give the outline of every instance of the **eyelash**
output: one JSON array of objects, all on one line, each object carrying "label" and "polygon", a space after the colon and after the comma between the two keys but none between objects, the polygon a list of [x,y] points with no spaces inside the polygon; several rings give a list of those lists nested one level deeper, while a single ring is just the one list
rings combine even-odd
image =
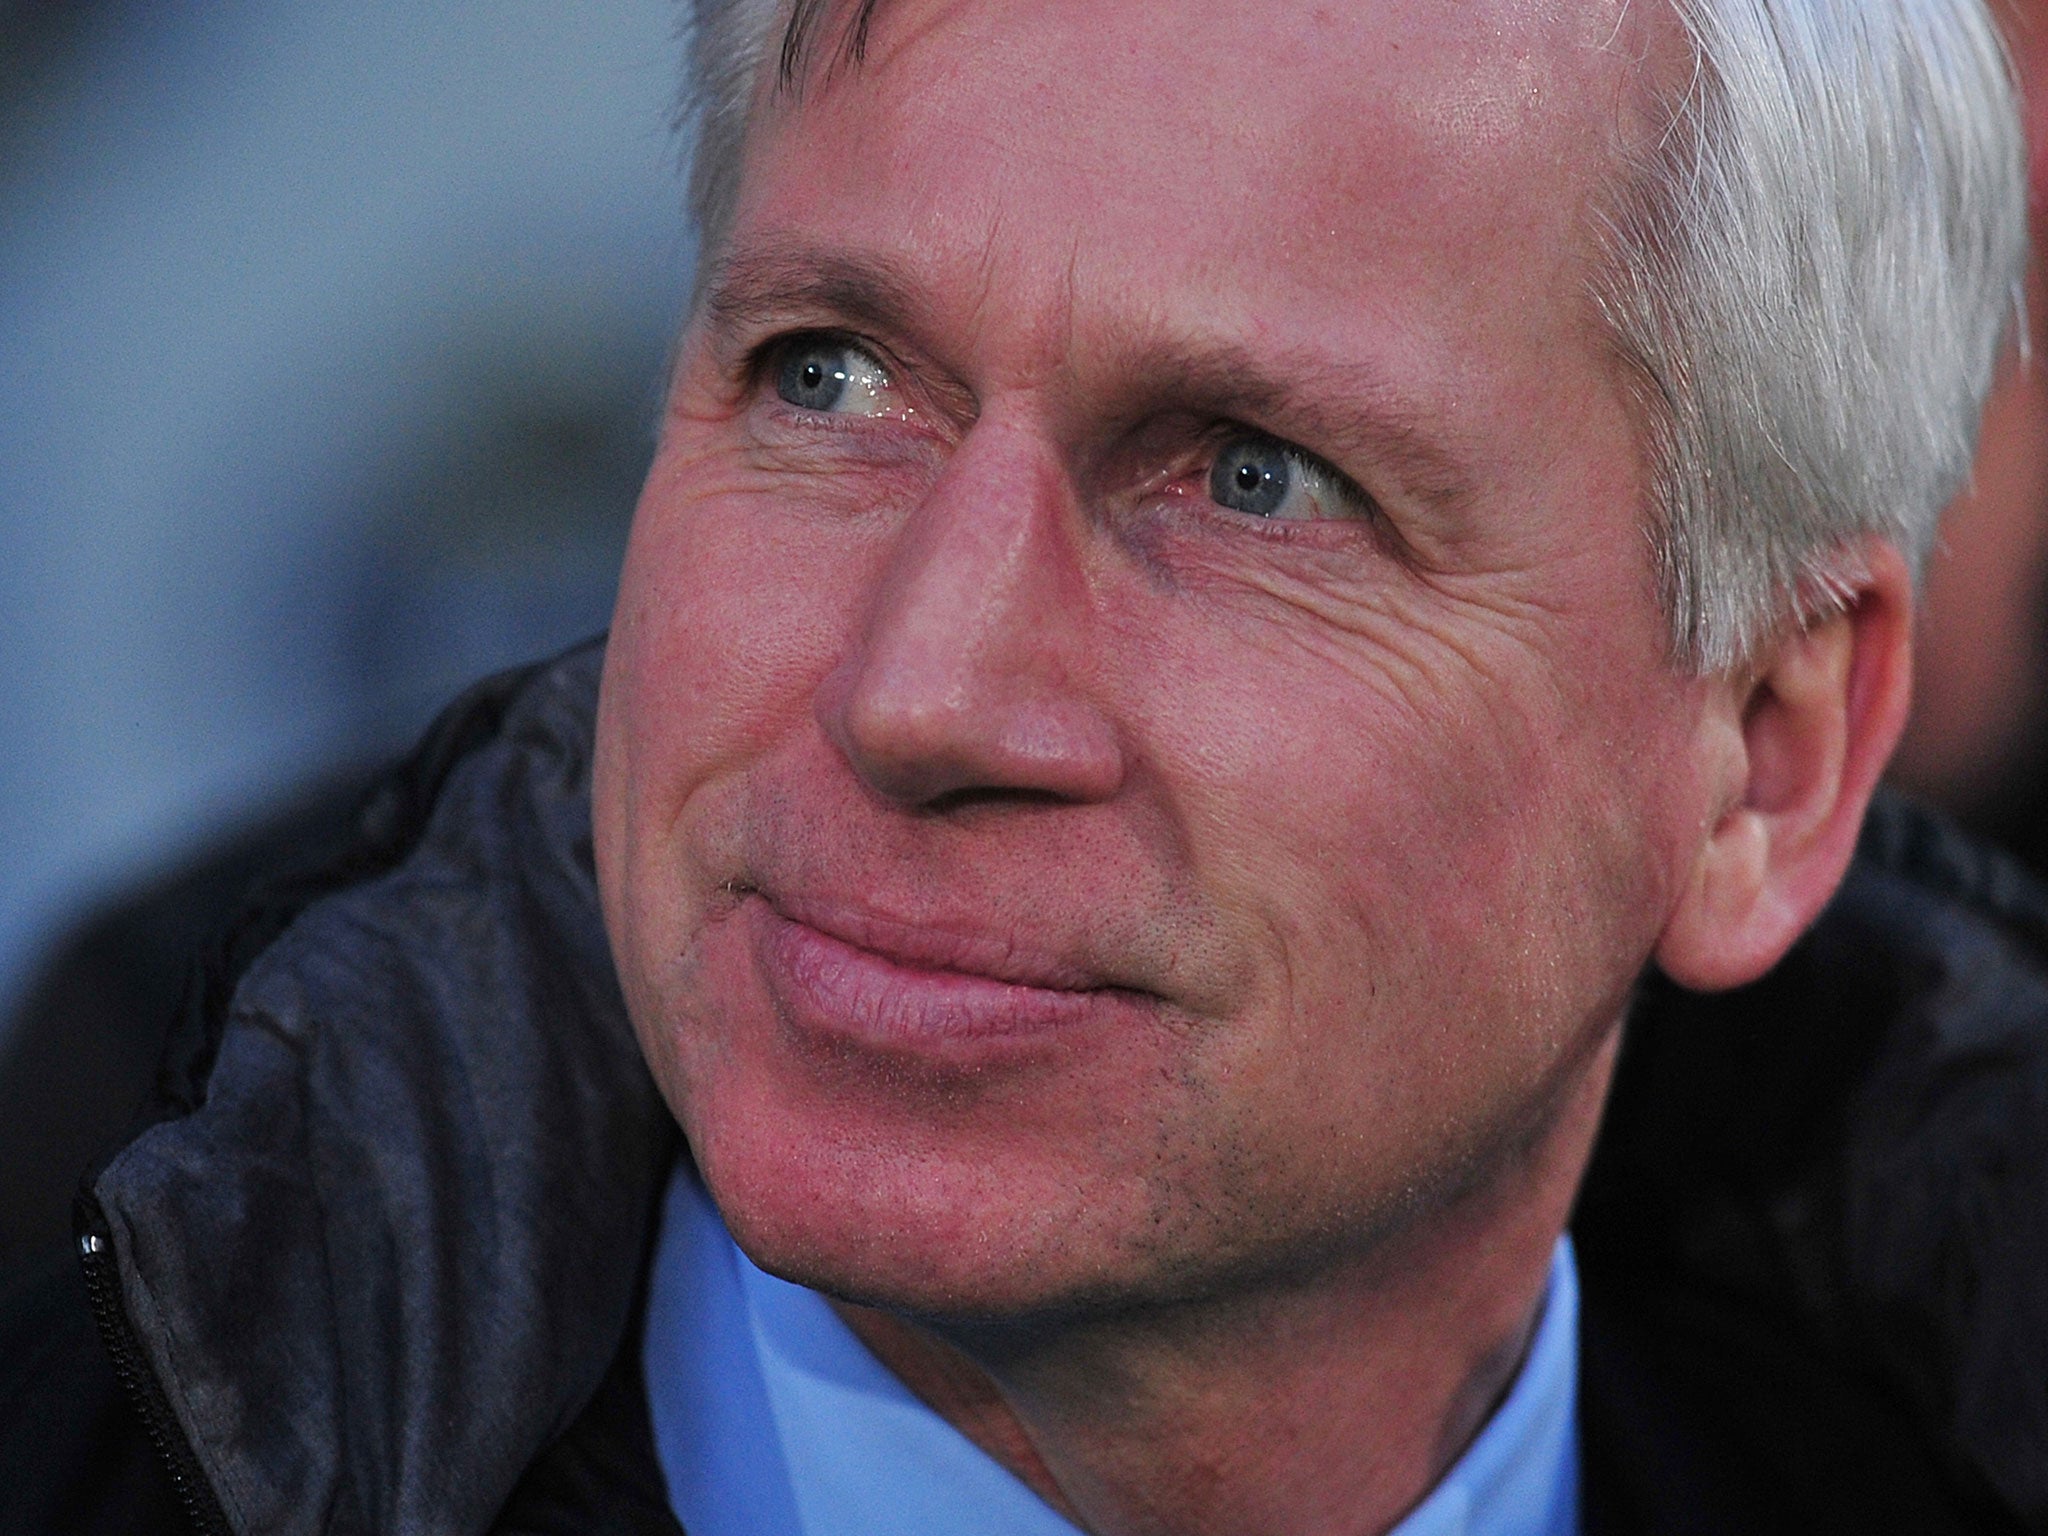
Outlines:
[{"label": "eyelash", "polygon": [[775,371],[786,356],[795,351],[814,346],[840,346],[866,353],[892,382],[900,380],[904,373],[887,350],[866,338],[851,332],[831,329],[812,328],[775,334],[755,344],[743,354],[739,374],[743,390],[748,393],[773,392]]},{"label": "eyelash", "polygon": [[1248,438],[1261,440],[1297,462],[1304,470],[1326,477],[1340,490],[1368,509],[1377,510],[1378,502],[1344,472],[1322,457],[1290,440],[1257,427],[1226,419],[1215,424],[1203,435],[1204,469],[1213,466],[1215,457],[1233,441]]}]

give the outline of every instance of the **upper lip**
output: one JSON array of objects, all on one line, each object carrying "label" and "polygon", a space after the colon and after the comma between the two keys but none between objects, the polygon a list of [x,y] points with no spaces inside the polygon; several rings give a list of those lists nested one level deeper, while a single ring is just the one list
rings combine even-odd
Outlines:
[{"label": "upper lip", "polygon": [[941,921],[918,921],[882,915],[858,906],[825,899],[756,890],[778,915],[906,968],[951,972],[1019,986],[1074,992],[1099,990],[1117,985],[1101,971],[983,926],[954,925]]}]

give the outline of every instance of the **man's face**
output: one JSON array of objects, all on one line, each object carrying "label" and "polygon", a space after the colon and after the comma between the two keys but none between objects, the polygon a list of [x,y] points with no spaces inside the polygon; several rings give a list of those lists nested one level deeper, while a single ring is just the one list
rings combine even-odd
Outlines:
[{"label": "man's face", "polygon": [[1709,815],[1688,759],[1702,695],[1665,667],[1632,419],[1590,302],[1592,208],[1633,92],[1622,0],[1269,4],[890,0],[862,64],[826,74],[830,29],[800,97],[762,105],[725,261],[689,334],[625,572],[601,709],[596,837],[608,924],[644,1050],[737,1237],[767,1267],[845,1295],[933,1314],[986,1315],[1177,1297],[1299,1272],[1361,1247],[1504,1158],[1617,1019]]}]

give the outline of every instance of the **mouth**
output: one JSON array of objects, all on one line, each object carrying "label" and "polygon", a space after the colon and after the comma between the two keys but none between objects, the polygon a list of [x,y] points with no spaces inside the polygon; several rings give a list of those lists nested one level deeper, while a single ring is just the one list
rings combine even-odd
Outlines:
[{"label": "mouth", "polygon": [[994,936],[902,922],[850,908],[751,892],[743,896],[738,914],[751,941],[755,962],[782,1023],[802,1037],[841,1048],[978,1065],[1021,1050],[1027,1052],[1138,1009],[1149,1015],[1157,998],[1113,983],[1089,967]]}]

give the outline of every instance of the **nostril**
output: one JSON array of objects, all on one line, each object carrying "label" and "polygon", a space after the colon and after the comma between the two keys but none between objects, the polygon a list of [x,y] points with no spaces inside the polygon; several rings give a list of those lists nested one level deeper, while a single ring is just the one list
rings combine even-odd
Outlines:
[{"label": "nostril", "polygon": [[1123,755],[1116,733],[1105,716],[1081,696],[1045,690],[1027,674],[999,672],[912,676],[895,667],[853,664],[828,679],[818,698],[820,725],[855,774],[874,791],[890,799],[934,811],[961,810],[998,802],[1014,804],[1095,801],[1113,796],[1123,779]]},{"label": "nostril", "polygon": [[986,806],[1015,805],[1039,805],[1048,807],[1072,803],[1074,798],[1045,790],[977,788],[967,788],[940,794],[923,803],[923,810],[942,815],[968,812]]}]

